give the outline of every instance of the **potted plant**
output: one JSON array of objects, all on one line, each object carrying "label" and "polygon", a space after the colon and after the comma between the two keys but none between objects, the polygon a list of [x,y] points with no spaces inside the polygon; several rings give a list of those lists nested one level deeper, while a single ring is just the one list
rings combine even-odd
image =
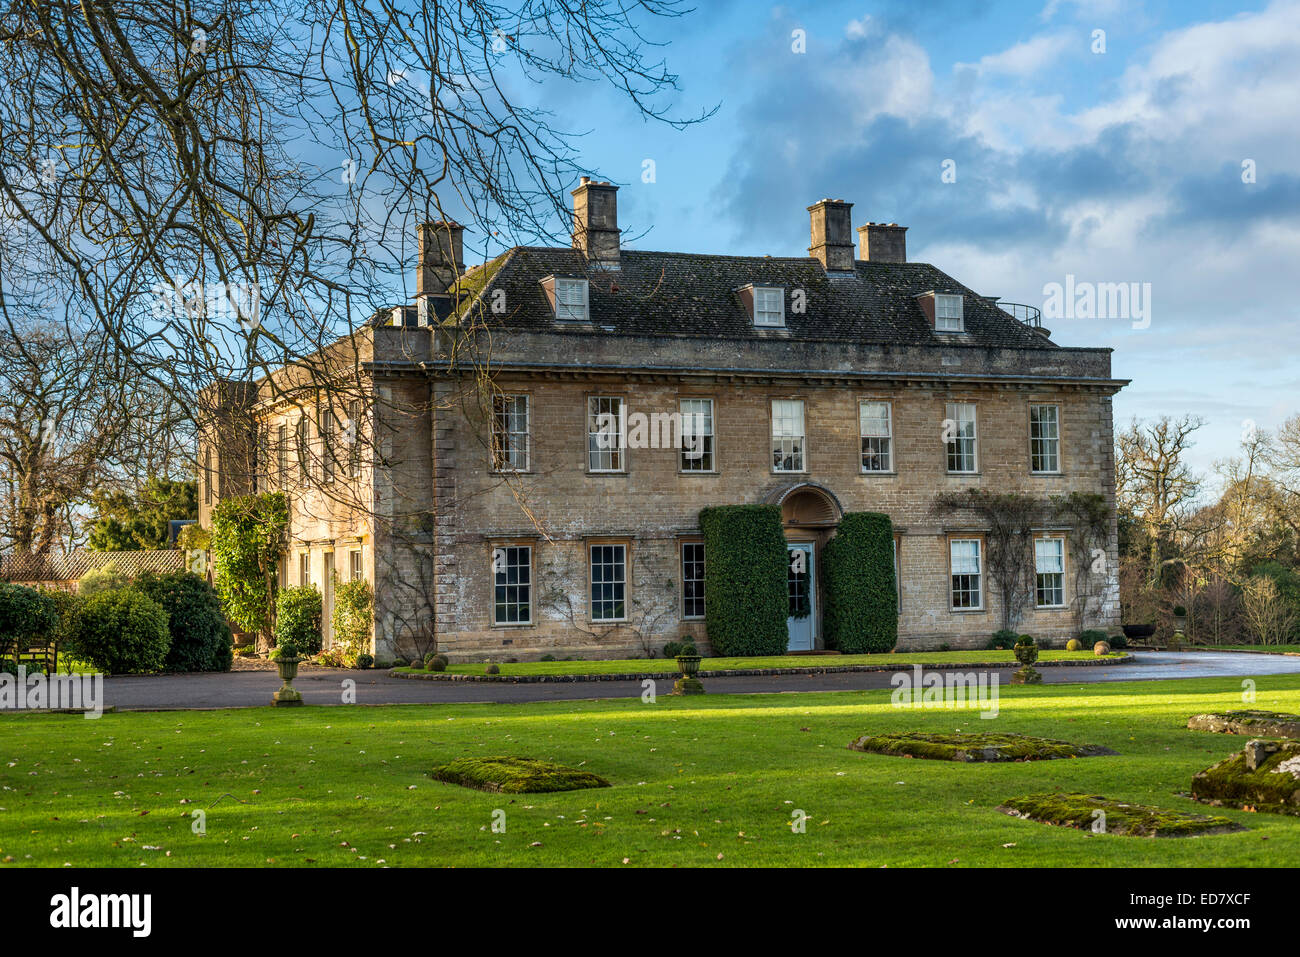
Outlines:
[{"label": "potted plant", "polygon": [[293,640],[282,639],[271,652],[271,657],[276,663],[283,686],[273,694],[274,704],[278,706],[291,706],[303,704],[302,694],[292,687],[292,681],[297,675],[300,662],[300,650]]},{"label": "potted plant", "polygon": [[1173,621],[1175,631],[1180,633],[1185,631],[1187,622],[1187,609],[1181,605],[1177,605],[1172,609]]},{"label": "potted plant", "polygon": [[693,676],[698,673],[701,657],[693,643],[687,642],[679,646],[675,657],[680,673],[687,676]]},{"label": "potted plant", "polygon": [[704,686],[697,677],[699,669],[701,658],[692,642],[686,641],[677,650],[676,660],[681,677],[675,682],[673,694],[699,694],[705,692]]},{"label": "potted plant", "polygon": [[1038,660],[1039,650],[1032,636],[1026,635],[1021,635],[1013,648],[1013,652],[1017,660],[1022,664],[1022,668],[1012,674],[1011,680],[1013,684],[1026,684],[1041,683],[1042,675],[1032,666]]}]

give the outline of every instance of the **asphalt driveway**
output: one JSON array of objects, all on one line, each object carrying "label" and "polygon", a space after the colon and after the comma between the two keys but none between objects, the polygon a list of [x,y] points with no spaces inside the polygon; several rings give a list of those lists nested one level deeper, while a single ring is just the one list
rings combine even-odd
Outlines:
[{"label": "asphalt driveway", "polygon": [[[558,682],[519,684],[500,682],[449,682],[391,677],[386,671],[316,670],[301,672],[294,684],[309,705],[345,704],[345,697],[361,705],[466,702],[518,702],[639,697],[644,691],[641,681]],[[104,704],[122,710],[162,710],[258,707],[267,705],[281,682],[274,671],[249,671],[220,674],[114,677],[105,679]],[[1109,681],[1220,677],[1238,679],[1253,676],[1300,673],[1300,657],[1216,652],[1138,652],[1134,664],[1099,667],[1041,667],[1046,683],[1085,683]],[[703,678],[709,693],[787,693],[890,688],[891,671],[826,674]],[[672,678],[655,679],[656,695],[671,692]],[[998,669],[1001,683],[1008,684],[1013,668]]]}]

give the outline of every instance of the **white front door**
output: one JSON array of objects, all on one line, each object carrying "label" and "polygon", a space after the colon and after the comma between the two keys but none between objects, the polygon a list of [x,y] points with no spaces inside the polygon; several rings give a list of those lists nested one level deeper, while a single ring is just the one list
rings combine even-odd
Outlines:
[{"label": "white front door", "polygon": [[813,542],[789,544],[788,549],[788,594],[789,610],[787,622],[789,639],[787,651],[812,651],[815,647],[816,601],[815,572],[814,564],[815,550]]}]

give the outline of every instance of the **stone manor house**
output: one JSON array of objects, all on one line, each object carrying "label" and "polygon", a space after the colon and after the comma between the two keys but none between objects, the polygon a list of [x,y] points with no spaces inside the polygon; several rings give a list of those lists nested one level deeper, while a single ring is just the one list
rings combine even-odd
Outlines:
[{"label": "stone manor house", "polygon": [[366,578],[375,592],[374,654],[380,663],[439,647],[455,661],[642,655],[689,635],[707,652],[705,554],[697,517],[704,506],[744,503],[778,504],[791,551],[790,602],[812,610],[788,620],[791,651],[823,648],[819,555],[845,511],[878,511],[893,519],[899,598],[899,648],[982,647],[1001,625],[1000,599],[989,574],[987,530],[971,512],[936,508],[936,496],[965,489],[1020,490],[1043,498],[1076,492],[1099,493],[1109,511],[1099,580],[1080,569],[1069,526],[1049,522],[1033,531],[1031,590],[1018,630],[1060,641],[1074,633],[1082,599],[1084,627],[1115,629],[1119,622],[1115,533],[1112,396],[1126,383],[1111,377],[1110,349],[1057,346],[1033,309],[978,294],[931,265],[907,261],[904,226],[868,222],[853,231],[850,202],[825,199],[810,207],[811,241],[807,256],[741,256],[644,251],[621,248],[615,185],[584,179],[574,192],[574,238],[570,248],[516,247],[481,267],[463,267],[461,227],[444,221],[420,229],[416,302],[382,312],[365,328],[258,382],[213,386],[227,415],[201,439],[201,524],[210,528],[211,507],[221,496],[277,487],[286,490],[292,515],[281,583],[317,585],[328,608],[339,578]]}]

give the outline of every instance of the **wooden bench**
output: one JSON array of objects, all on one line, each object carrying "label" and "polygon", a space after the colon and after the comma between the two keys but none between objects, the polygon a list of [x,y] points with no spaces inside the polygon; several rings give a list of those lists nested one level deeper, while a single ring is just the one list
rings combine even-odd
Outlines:
[{"label": "wooden bench", "polygon": [[38,670],[48,675],[54,674],[57,668],[58,655],[57,650],[57,641],[46,644],[21,647],[12,655],[16,665],[26,667],[29,673]]}]

